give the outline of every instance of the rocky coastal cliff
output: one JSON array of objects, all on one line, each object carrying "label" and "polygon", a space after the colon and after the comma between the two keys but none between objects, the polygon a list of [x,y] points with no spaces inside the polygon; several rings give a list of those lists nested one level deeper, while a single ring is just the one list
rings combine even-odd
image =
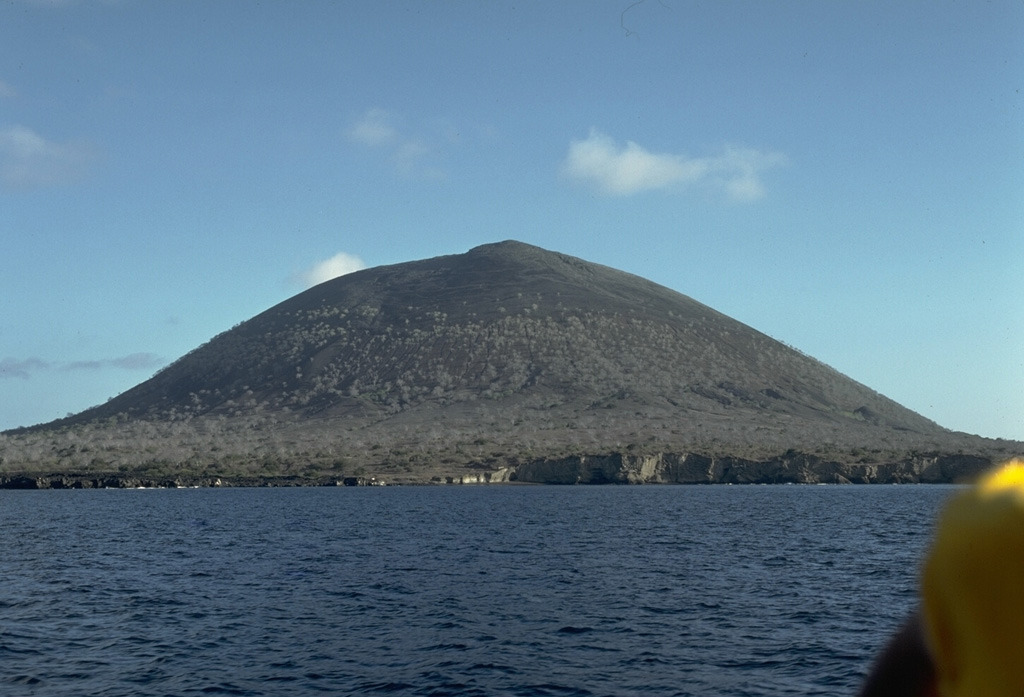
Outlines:
[{"label": "rocky coastal cliff", "polygon": [[347,486],[454,484],[547,484],[551,485],[730,484],[905,484],[952,483],[969,480],[994,464],[989,458],[965,455],[916,455],[901,461],[878,463],[840,463],[801,453],[790,453],[766,460],[669,453],[644,456],[617,453],[605,455],[583,455],[552,459],[542,459],[495,469],[421,479],[405,476],[390,479],[373,477],[199,477],[151,478],[111,474],[105,475],[0,475],[0,489],[162,488],[258,486]]},{"label": "rocky coastal cliff", "polygon": [[579,456],[554,460],[541,460],[518,466],[508,473],[509,480],[553,484],[800,484],[946,483],[969,478],[987,469],[992,463],[987,457],[952,455],[928,455],[914,456],[903,461],[867,464],[846,463],[824,460],[813,455],[790,453],[768,460],[752,460],[736,457],[712,457],[696,454],[665,453],[651,456],[638,456],[618,454],[603,456]]}]

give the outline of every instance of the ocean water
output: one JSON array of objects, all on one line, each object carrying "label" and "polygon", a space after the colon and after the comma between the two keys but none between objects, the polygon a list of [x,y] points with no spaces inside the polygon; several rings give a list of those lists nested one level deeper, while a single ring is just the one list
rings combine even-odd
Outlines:
[{"label": "ocean water", "polygon": [[312,695],[317,694],[488,695],[851,695],[875,652],[915,602],[918,565],[938,509],[953,489],[942,486],[712,486],[564,487],[495,486],[379,488],[0,491],[0,695]]}]

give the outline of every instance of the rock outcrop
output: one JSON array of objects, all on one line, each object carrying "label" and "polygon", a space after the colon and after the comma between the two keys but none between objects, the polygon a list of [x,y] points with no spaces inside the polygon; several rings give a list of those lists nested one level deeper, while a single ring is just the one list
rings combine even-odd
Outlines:
[{"label": "rock outcrop", "polygon": [[550,484],[758,484],[933,483],[952,483],[972,478],[994,464],[988,457],[964,455],[915,455],[904,460],[878,463],[840,463],[801,453],[788,453],[768,460],[755,460],[733,457],[712,457],[691,453],[663,453],[654,455],[612,454],[537,460],[517,466],[509,477],[510,481]]},{"label": "rock outcrop", "polygon": [[845,463],[827,460],[808,454],[789,452],[775,458],[756,460],[733,457],[714,457],[693,453],[575,455],[561,458],[546,458],[494,469],[420,479],[407,476],[395,479],[372,476],[353,476],[337,480],[323,477],[180,477],[172,479],[154,479],[122,475],[21,475],[0,476],[0,489],[180,488],[195,487],[370,486],[431,484],[470,485],[524,483],[557,485],[648,484],[870,484],[955,483],[970,480],[996,463],[987,457],[966,455],[915,455],[902,460],[876,463]]}]

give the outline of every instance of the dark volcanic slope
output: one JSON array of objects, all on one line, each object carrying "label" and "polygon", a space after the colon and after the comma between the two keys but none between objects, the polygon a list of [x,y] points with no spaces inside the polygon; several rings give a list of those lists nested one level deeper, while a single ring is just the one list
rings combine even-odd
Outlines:
[{"label": "dark volcanic slope", "polygon": [[0,486],[108,486],[152,484],[367,481],[371,476],[394,483],[511,481],[550,482],[842,482],[950,481],[972,474],[1023,445],[951,433],[818,362],[687,297],[630,274],[516,242],[480,246],[464,254],[365,270],[321,284],[218,336],[143,383],[104,404],[67,419],[0,435]]},{"label": "dark volcanic slope", "polygon": [[[77,423],[120,414],[158,420],[214,414],[235,415],[286,413],[315,417],[345,417],[368,424],[389,417],[402,424],[437,420],[441,411],[469,422],[466,406],[472,403],[478,419],[485,404],[491,421],[525,419],[538,410],[560,408],[562,413],[576,416],[627,404],[630,415],[675,420],[681,429],[724,417],[782,430],[827,423],[830,428],[870,425],[924,434],[943,432],[938,426],[816,361],[681,294],[633,275],[512,241],[482,246],[463,254],[365,270],[329,281],[291,298],[208,342],[145,382],[109,402],[70,419]],[[644,428],[634,422],[623,428],[624,436]]]}]

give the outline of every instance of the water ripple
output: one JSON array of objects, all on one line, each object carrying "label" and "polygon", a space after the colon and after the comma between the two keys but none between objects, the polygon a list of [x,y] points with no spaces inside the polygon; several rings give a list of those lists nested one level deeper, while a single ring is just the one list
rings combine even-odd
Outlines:
[{"label": "water ripple", "polygon": [[944,487],[539,487],[439,488],[402,489],[278,489],[145,491],[0,491],[0,524],[6,532],[0,574],[6,583],[0,611],[0,692],[18,695],[311,695],[315,693],[425,695],[848,695],[856,688],[872,654],[915,600],[917,563],[935,511],[950,491]]}]

